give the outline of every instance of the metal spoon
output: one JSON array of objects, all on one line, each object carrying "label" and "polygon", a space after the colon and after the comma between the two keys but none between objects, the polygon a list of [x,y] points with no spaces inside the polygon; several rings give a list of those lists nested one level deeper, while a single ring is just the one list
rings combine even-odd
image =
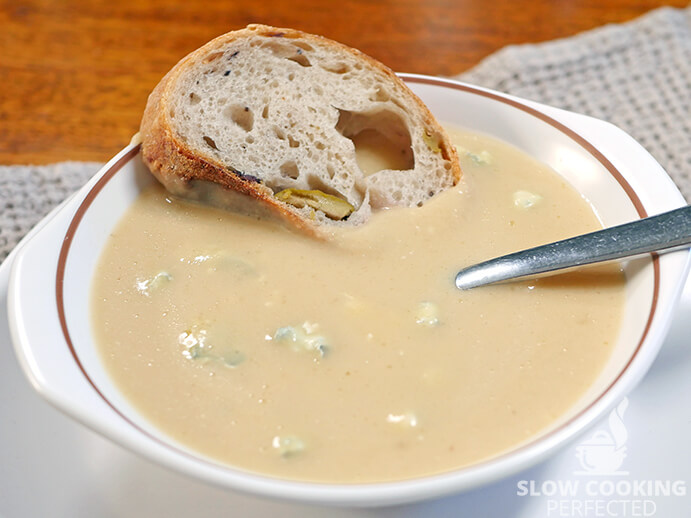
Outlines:
[{"label": "metal spoon", "polygon": [[486,261],[463,269],[456,275],[455,282],[457,288],[464,290],[501,281],[615,259],[691,244],[691,205],[675,210],[621,225],[514,253]]}]

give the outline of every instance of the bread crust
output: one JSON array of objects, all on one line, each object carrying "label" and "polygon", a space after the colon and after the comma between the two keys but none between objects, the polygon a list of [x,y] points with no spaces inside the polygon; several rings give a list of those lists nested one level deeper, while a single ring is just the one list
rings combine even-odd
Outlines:
[{"label": "bread crust", "polygon": [[277,200],[270,189],[257,178],[228,166],[207,156],[203,158],[175,135],[170,118],[170,98],[172,86],[188,66],[192,66],[200,59],[236,40],[250,36],[258,36],[304,40],[338,48],[380,70],[393,83],[408,93],[420,112],[425,114],[425,123],[443,137],[439,147],[443,157],[451,163],[451,172],[455,184],[460,180],[461,172],[455,149],[450,143],[444,130],[421,101],[392,70],[376,60],[357,50],[327,38],[292,29],[253,24],[243,29],[224,34],[212,40],[179,61],[163,78],[150,94],[141,122],[142,158],[154,176],[174,194],[183,195],[186,188],[195,180],[208,181],[253,198],[264,204],[264,212],[312,235],[320,236],[319,224],[288,204]]}]

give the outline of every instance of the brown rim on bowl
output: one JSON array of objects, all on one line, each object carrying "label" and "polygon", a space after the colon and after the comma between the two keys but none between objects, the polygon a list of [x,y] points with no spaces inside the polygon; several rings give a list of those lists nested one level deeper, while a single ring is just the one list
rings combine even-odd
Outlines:
[{"label": "brown rim on bowl", "polygon": [[[73,216],[64,238],[59,254],[56,275],[56,297],[58,317],[65,341],[76,363],[86,380],[103,400],[115,413],[141,433],[157,443],[186,457],[209,465],[239,472],[259,478],[278,480],[287,483],[305,483],[301,481],[284,480],[240,469],[193,454],[159,438],[141,427],[117,408],[115,404],[106,397],[89,375],[77,354],[67,326],[64,299],[64,279],[68,254],[76,232],[84,216],[98,194],[122,167],[139,153],[141,145],[137,145],[123,155],[107,169],[85,196]],[[494,100],[506,104],[529,114],[552,126],[569,137],[594,157],[615,178],[629,198],[640,217],[646,217],[647,213],[640,199],[631,186],[613,164],[589,142],[569,128],[538,110],[511,99],[467,85],[432,77],[400,74],[406,82],[434,85],[467,92]],[[538,441],[555,434],[582,416],[604,397],[626,372],[639,352],[652,324],[657,306],[660,284],[660,268],[658,254],[652,254],[654,281],[653,294],[649,316],[640,339],[632,355],[615,378],[602,393],[583,409],[556,428],[516,448],[473,465],[446,472],[420,477],[426,479],[475,468],[487,463],[496,461],[531,447]],[[394,483],[409,482],[419,479],[394,481]],[[347,486],[353,488],[356,484]]]}]

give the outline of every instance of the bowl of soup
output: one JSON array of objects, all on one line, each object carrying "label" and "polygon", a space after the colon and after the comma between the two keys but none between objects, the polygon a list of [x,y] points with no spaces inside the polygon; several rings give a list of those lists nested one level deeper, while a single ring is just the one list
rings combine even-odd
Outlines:
[{"label": "bowl of soup", "polygon": [[[36,390],[65,413],[122,445],[161,464],[212,484],[259,495],[334,505],[369,506],[400,504],[467,490],[507,477],[548,457],[612,409],[643,377],[663,342],[688,271],[689,253],[685,250],[465,291],[456,290],[453,277],[460,268],[496,256],[671,210],[684,205],[684,199],[660,165],[633,139],[609,123],[450,80],[414,75],[402,77],[447,128],[461,159],[462,182],[417,208],[383,210],[361,227],[335,229],[329,240],[310,239],[273,223],[172,197],[158,185],[142,163],[137,143],[126,147],[60,209],[19,251],[12,270],[9,293],[11,333],[20,363]],[[386,167],[375,147],[364,142],[357,151],[364,167]]]}]

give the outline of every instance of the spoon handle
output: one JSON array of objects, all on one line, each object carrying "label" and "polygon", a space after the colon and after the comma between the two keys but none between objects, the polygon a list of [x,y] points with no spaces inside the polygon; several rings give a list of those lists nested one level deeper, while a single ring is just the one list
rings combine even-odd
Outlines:
[{"label": "spoon handle", "polygon": [[457,288],[466,289],[515,278],[543,273],[566,268],[627,257],[649,252],[667,249],[691,243],[691,205],[675,210],[621,225],[514,253],[486,261],[464,269],[457,274],[455,281]]}]

